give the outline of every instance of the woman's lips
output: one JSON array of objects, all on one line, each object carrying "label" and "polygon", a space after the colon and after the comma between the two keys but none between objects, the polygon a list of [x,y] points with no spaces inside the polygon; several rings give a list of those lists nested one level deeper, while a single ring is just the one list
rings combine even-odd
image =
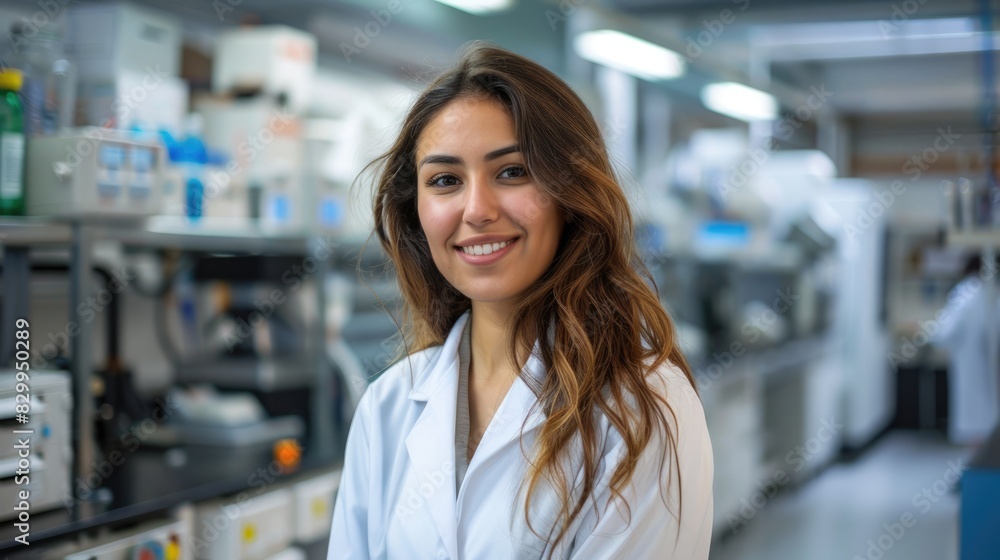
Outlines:
[{"label": "woman's lips", "polygon": [[465,253],[461,247],[455,247],[455,250],[460,258],[468,264],[477,265],[488,265],[496,262],[503,258],[521,238],[515,238],[502,248],[489,254],[476,255]]}]

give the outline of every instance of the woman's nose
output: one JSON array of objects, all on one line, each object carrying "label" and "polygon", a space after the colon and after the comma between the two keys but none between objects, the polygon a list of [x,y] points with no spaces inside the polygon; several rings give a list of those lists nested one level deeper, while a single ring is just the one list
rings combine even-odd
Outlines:
[{"label": "woman's nose", "polygon": [[492,186],[487,179],[474,178],[469,180],[463,220],[472,225],[478,225],[498,220],[499,215],[499,202]]}]

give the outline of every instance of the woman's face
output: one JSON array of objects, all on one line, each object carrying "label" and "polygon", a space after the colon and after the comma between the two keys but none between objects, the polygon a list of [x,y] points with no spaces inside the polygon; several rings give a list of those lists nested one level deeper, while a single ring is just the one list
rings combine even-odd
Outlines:
[{"label": "woman's face", "polygon": [[452,286],[475,302],[501,302],[513,300],[541,276],[554,258],[565,221],[563,212],[539,190],[526,170],[522,153],[518,149],[512,120],[496,102],[483,99],[459,99],[445,106],[426,126],[418,139],[416,150],[418,216],[437,268]]}]

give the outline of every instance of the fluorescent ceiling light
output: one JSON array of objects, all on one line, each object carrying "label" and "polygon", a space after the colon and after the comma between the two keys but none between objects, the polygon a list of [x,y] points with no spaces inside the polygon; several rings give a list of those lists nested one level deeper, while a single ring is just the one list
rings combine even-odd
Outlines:
[{"label": "fluorescent ceiling light", "polygon": [[684,62],[681,56],[675,52],[627,34],[612,30],[597,30],[583,33],[575,37],[574,46],[576,53],[582,58],[595,63],[610,67],[646,80],[658,80],[676,78],[684,73]]},{"label": "fluorescent ceiling light", "polygon": [[513,6],[515,0],[437,0],[438,2],[469,13],[477,15],[484,15],[505,10]]},{"label": "fluorescent ceiling light", "polygon": [[725,82],[723,83],[709,84],[702,89],[701,100],[704,105],[711,110],[734,118],[747,121],[773,120],[777,118],[778,110],[778,105],[774,97],[762,91],[734,82]]},{"label": "fluorescent ceiling light", "polygon": [[889,57],[971,52],[981,52],[985,40],[992,40],[996,45],[1000,35],[993,31],[981,32],[975,18],[958,17],[952,18],[866,21],[764,25],[756,30],[754,42],[767,49],[767,57],[773,61],[834,60],[860,58]]}]

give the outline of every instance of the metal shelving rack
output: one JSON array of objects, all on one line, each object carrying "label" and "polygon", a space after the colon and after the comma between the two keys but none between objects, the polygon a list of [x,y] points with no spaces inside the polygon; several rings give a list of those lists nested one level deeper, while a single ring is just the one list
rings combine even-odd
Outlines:
[{"label": "metal shelving rack", "polygon": [[[332,466],[338,455],[332,444],[337,438],[331,421],[332,404],[328,399],[333,387],[333,371],[326,353],[324,309],[327,303],[322,281],[332,269],[334,261],[347,258],[356,246],[340,242],[335,233],[324,235],[308,232],[275,232],[252,228],[212,227],[208,221],[192,228],[181,219],[152,219],[146,222],[121,223],[87,220],[57,220],[33,217],[2,217],[0,221],[0,248],[3,254],[3,310],[0,329],[0,360],[6,364],[13,353],[13,331],[16,319],[29,316],[30,251],[37,248],[69,248],[69,321],[76,321],[74,311],[94,293],[92,273],[94,243],[111,240],[128,247],[174,249],[186,252],[313,256],[321,246],[327,251],[331,245],[340,250],[326,258],[316,258],[317,267],[310,275],[319,280],[315,303],[320,311],[316,333],[316,377],[310,396],[310,438],[308,444],[310,464]],[[77,320],[81,327],[70,343],[70,363],[72,368],[73,418],[73,463],[71,481],[79,477],[85,480],[96,457],[93,420],[94,412],[91,379],[93,374],[91,325]],[[64,536],[95,526],[93,505],[85,501],[78,501],[71,514],[75,529],[36,532],[36,540]],[[113,510],[106,520],[118,520],[129,512]],[[205,499],[205,488],[198,488],[188,499]],[[166,505],[159,499],[155,509],[163,510]],[[236,490],[219,487],[222,493]]]}]

